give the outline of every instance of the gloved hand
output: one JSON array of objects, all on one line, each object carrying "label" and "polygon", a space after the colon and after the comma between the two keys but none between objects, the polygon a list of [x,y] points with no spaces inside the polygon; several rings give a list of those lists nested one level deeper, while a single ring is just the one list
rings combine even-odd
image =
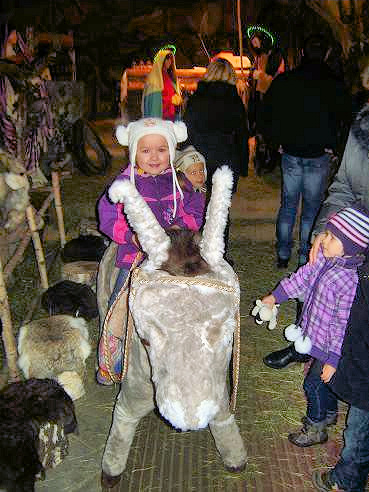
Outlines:
[{"label": "gloved hand", "polygon": [[272,330],[276,327],[277,323],[277,318],[279,305],[275,304],[272,308],[269,305],[265,304],[260,300],[256,300],[256,304],[251,313],[255,317],[255,321],[257,324],[261,324],[264,322],[268,322],[268,329]]}]

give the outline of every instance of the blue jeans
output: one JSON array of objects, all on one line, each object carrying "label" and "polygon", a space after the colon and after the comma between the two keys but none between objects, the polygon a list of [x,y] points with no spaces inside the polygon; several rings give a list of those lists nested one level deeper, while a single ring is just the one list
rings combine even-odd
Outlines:
[{"label": "blue jeans", "polygon": [[365,492],[369,471],[369,412],[352,406],[349,409],[346,422],[346,428],[344,432],[344,446],[341,452],[341,456],[335,467],[330,473],[331,479],[347,492]]},{"label": "blue jeans", "polygon": [[310,236],[313,224],[324,197],[326,189],[330,166],[329,156],[326,154],[316,158],[302,158],[283,153],[281,163],[283,184],[282,189],[281,206],[278,214],[276,231],[277,235],[277,253],[280,258],[286,260],[290,258],[293,244],[293,231],[300,199],[302,197],[302,207],[299,236],[300,243],[299,254],[299,263],[302,264],[306,263],[310,247]]},{"label": "blue jeans", "polygon": [[307,400],[307,417],[314,423],[319,423],[324,421],[327,417],[337,413],[338,407],[337,398],[327,385],[320,379],[320,377],[322,370],[322,366],[321,362],[315,359],[312,364],[304,381],[304,388]]}]

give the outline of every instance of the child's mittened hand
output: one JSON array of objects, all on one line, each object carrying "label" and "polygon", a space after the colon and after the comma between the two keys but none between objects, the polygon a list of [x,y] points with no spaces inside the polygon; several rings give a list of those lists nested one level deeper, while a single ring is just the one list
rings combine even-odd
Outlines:
[{"label": "child's mittened hand", "polygon": [[334,374],[335,374],[336,370],[337,369],[329,364],[324,364],[323,369],[321,375],[321,379],[324,383],[328,383],[331,379]]}]

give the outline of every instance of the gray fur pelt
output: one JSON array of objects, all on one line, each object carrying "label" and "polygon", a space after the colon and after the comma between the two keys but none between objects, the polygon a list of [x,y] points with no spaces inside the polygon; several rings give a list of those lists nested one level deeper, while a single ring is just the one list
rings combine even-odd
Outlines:
[{"label": "gray fur pelt", "polygon": [[82,383],[85,370],[85,362],[91,351],[87,322],[82,318],[77,318],[67,315],[56,315],[33,321],[21,327],[18,336],[18,351],[19,355],[18,364],[26,378],[34,377],[41,378],[50,378],[58,380],[73,400],[79,398],[84,392]]}]

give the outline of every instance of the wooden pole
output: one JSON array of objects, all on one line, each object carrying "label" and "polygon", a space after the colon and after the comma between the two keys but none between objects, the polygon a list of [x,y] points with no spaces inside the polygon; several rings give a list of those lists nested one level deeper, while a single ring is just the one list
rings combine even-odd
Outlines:
[{"label": "wooden pole", "polygon": [[9,372],[9,376],[8,378],[9,382],[19,381],[20,378],[17,366],[17,351],[15,338],[13,333],[12,326],[9,302],[4,280],[2,263],[0,258],[0,314],[2,325],[2,336],[7,362]]},{"label": "wooden pole", "polygon": [[57,218],[59,234],[60,238],[61,247],[63,248],[66,243],[65,228],[64,224],[63,211],[61,199],[59,175],[55,170],[52,174],[52,185],[53,189],[55,206]]},{"label": "wooden pole", "polygon": [[242,34],[241,13],[241,4],[240,0],[237,0],[237,12],[238,32],[239,42],[240,62],[241,73],[242,81],[244,76],[243,65],[243,38]]},{"label": "wooden pole", "polygon": [[47,289],[49,288],[47,273],[45,258],[39,234],[37,229],[33,207],[29,205],[26,210],[27,219],[31,233],[33,242],[40,275],[42,288]]},{"label": "wooden pole", "polygon": [[245,106],[247,101],[247,84],[245,76],[244,68],[243,63],[243,36],[242,32],[241,11],[241,4],[240,0],[237,0],[237,18],[238,30],[239,44],[240,62],[241,74],[240,78],[237,82],[237,89],[240,96]]}]

